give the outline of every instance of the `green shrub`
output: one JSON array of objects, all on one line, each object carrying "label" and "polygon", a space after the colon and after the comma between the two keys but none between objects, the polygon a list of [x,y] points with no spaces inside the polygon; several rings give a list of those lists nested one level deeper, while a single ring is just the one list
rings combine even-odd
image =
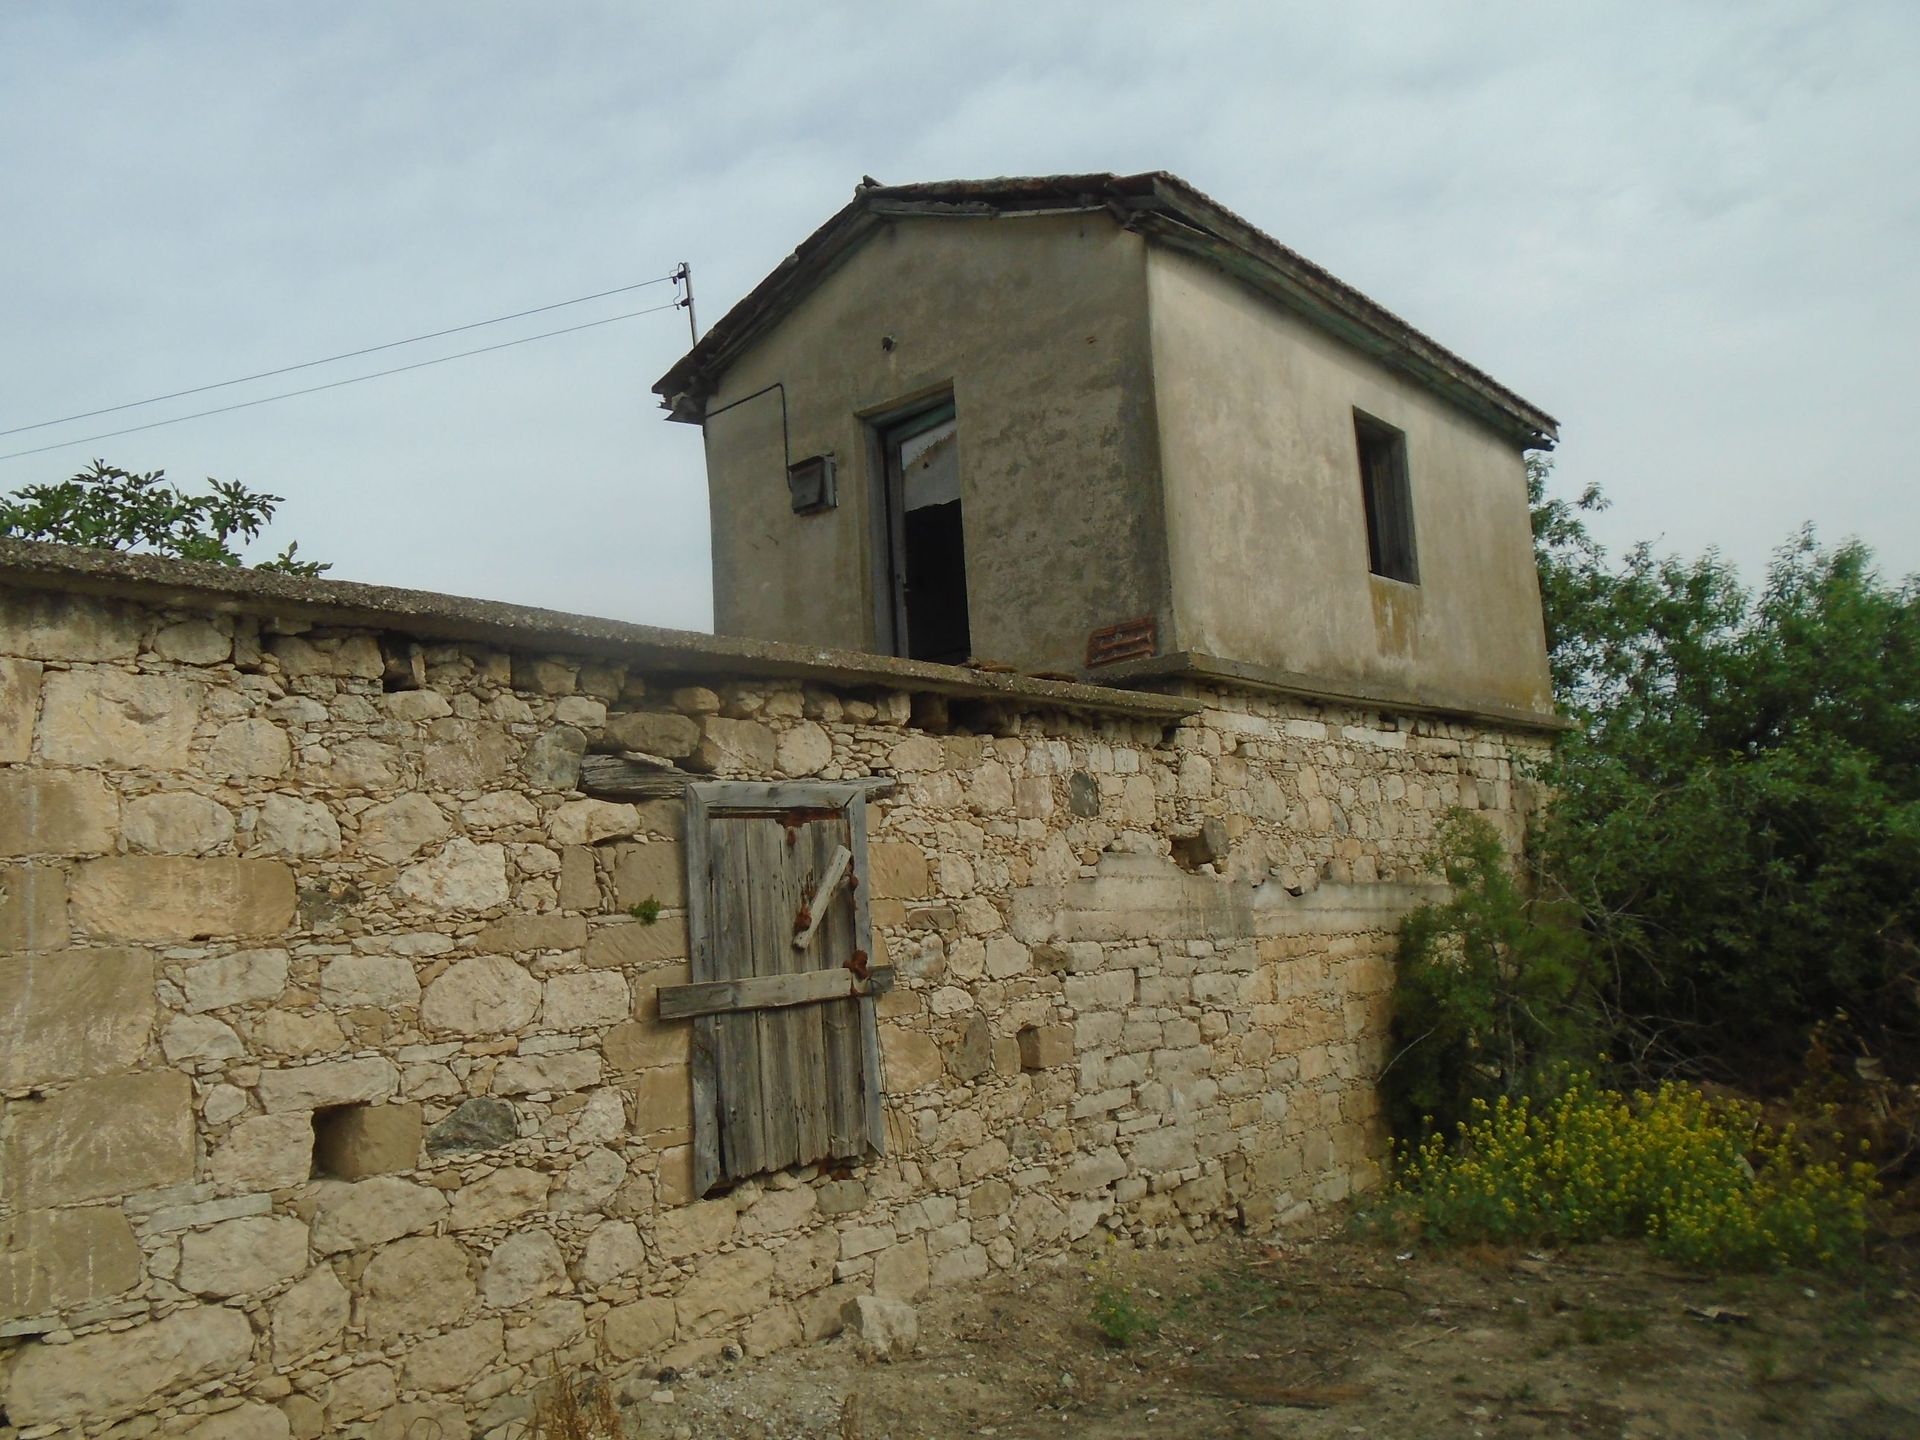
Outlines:
[{"label": "green shrub", "polygon": [[1473,1103],[1526,1092],[1555,1067],[1591,1058],[1590,955],[1577,928],[1560,922],[1524,893],[1495,828],[1480,815],[1454,810],[1443,819],[1429,864],[1451,885],[1450,899],[1418,908],[1403,921],[1398,958],[1390,1059],[1381,1077],[1390,1118],[1398,1135],[1411,1138],[1431,1123],[1447,1131],[1466,1118]]},{"label": "green shrub", "polygon": [[1771,1268],[1791,1264],[1833,1264],[1859,1255],[1876,1186],[1871,1165],[1821,1159],[1794,1126],[1773,1129],[1752,1103],[1707,1097],[1695,1088],[1674,1083],[1630,1095],[1606,1088],[1579,1072],[1552,1101],[1536,1105],[1526,1098],[1474,1101],[1451,1146],[1439,1133],[1401,1149],[1392,1197],[1428,1234],[1445,1241],[1569,1241],[1646,1236],[1657,1251],[1682,1262],[1710,1267]]}]

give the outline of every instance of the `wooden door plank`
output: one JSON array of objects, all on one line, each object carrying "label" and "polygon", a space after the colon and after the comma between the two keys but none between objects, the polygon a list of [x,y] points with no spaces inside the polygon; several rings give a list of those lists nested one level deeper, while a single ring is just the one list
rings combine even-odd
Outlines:
[{"label": "wooden door plank", "polygon": [[889,966],[870,971],[865,981],[840,967],[781,975],[757,976],[663,987],[657,991],[658,1017],[664,1021],[688,1020],[703,1016],[730,1012],[810,1006],[869,993],[884,993],[893,987],[896,972]]},{"label": "wooden door plank", "polygon": [[[722,1172],[728,1178],[742,1178],[764,1170],[765,1133],[761,1110],[761,1071],[756,1017],[751,1013],[733,1013],[713,1016],[716,1029]],[[726,977],[737,977],[747,973],[752,948],[750,902],[753,887],[746,833],[752,822],[722,813],[710,828],[717,921],[714,936],[715,965]]]},{"label": "wooden door plank", "polygon": [[[714,936],[714,880],[709,839],[710,816],[704,797],[690,790],[686,798],[685,852],[688,874],[689,973],[695,982],[715,979]],[[694,1195],[703,1197],[721,1178],[720,1124],[718,1110],[718,1029],[716,1020],[707,1016],[695,1022],[690,1061],[694,1129],[692,1162]]]},{"label": "wooden door plank", "polygon": [[[875,1154],[886,1155],[886,1132],[875,1001],[869,997],[850,1002],[857,1012],[861,1062],[860,1085],[866,1142]],[[856,859],[855,882],[853,889],[853,942],[859,952],[871,957],[873,944],[870,908],[871,887],[867,865],[868,848],[866,796],[855,794],[847,803],[850,847]]]},{"label": "wooden door plank", "polygon": [[[750,950],[744,967],[758,980],[786,978],[794,915],[800,903],[788,856],[787,828],[776,819],[756,817],[738,821],[746,833],[749,867]],[[782,1170],[798,1160],[797,1093],[804,1083],[796,1069],[788,1014],[779,1010],[760,1010],[753,1016],[760,1065],[758,1102],[760,1107],[764,1145],[762,1169]]]},{"label": "wooden door plank", "polygon": [[[793,1016],[794,1043],[799,1066],[807,1080],[798,1119],[802,1152],[808,1161],[830,1157],[833,1138],[829,1067],[823,1006],[814,1006]],[[822,927],[831,911],[843,903],[837,894],[829,893],[824,904],[815,905],[810,897],[812,931],[804,948],[792,954],[794,968],[803,974],[853,976],[845,967],[849,952],[834,949]],[[820,872],[820,856],[844,852],[844,827],[835,819],[815,821],[798,834],[792,852],[792,870],[803,882],[809,873],[819,877],[817,889],[826,888],[828,878]],[[840,997],[864,987],[864,983],[839,990]],[[882,983],[891,984],[891,974]]]},{"label": "wooden door plank", "polygon": [[[859,1097],[859,1082],[861,1059],[858,1014],[853,1000],[844,1000],[821,1006],[824,1056],[823,1092],[829,1127],[829,1153],[836,1159],[856,1159],[865,1153],[864,1127]],[[855,951],[855,907],[844,897],[828,910],[817,944],[826,954],[840,957],[843,964]]]}]

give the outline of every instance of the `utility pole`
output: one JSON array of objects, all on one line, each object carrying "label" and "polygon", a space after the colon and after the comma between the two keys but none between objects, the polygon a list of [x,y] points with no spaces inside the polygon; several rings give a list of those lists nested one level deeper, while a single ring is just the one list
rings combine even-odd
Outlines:
[{"label": "utility pole", "polygon": [[697,345],[698,335],[694,304],[694,298],[690,264],[682,260],[670,277],[683,288],[683,293],[675,302],[676,306],[685,308],[688,317],[690,342]]}]

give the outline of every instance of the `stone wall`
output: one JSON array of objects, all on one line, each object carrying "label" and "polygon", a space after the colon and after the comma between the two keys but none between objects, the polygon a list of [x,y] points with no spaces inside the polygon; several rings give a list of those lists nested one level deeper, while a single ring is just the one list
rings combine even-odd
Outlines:
[{"label": "stone wall", "polygon": [[[1092,714],[1013,697],[968,701],[812,677],[719,680],[590,656],[467,643],[79,593],[0,590],[0,1436],[400,1436],[425,1415],[447,1436],[517,1434],[535,1384],[556,1365],[624,1370],[696,1363],[733,1341],[755,1354],[833,1333],[850,1296],[906,1297],[1005,1270],[1104,1230],[1161,1240],[1228,1223],[1260,1229],[1374,1180],[1383,1143],[1371,1078],[1381,1063],[1393,922],[1418,895],[1418,860],[1447,806],[1480,808],[1517,833],[1532,738],[1221,691],[1191,692],[1188,716]],[[653,990],[687,978],[680,802],[608,803],[575,789],[587,748],[643,750],[722,778],[897,776],[869,813],[875,937],[900,982],[880,1003],[890,1154],[857,1167],[776,1174],[708,1200],[689,1195],[689,1028],[654,1019]]]}]

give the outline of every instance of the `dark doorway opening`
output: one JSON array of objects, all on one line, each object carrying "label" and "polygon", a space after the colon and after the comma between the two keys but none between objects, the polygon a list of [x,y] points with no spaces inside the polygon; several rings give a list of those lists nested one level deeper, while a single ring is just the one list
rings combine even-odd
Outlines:
[{"label": "dark doorway opening", "polygon": [[953,664],[965,663],[971,656],[956,414],[951,400],[888,425],[879,436],[885,462],[889,581],[893,599],[893,652],[914,659]]}]

